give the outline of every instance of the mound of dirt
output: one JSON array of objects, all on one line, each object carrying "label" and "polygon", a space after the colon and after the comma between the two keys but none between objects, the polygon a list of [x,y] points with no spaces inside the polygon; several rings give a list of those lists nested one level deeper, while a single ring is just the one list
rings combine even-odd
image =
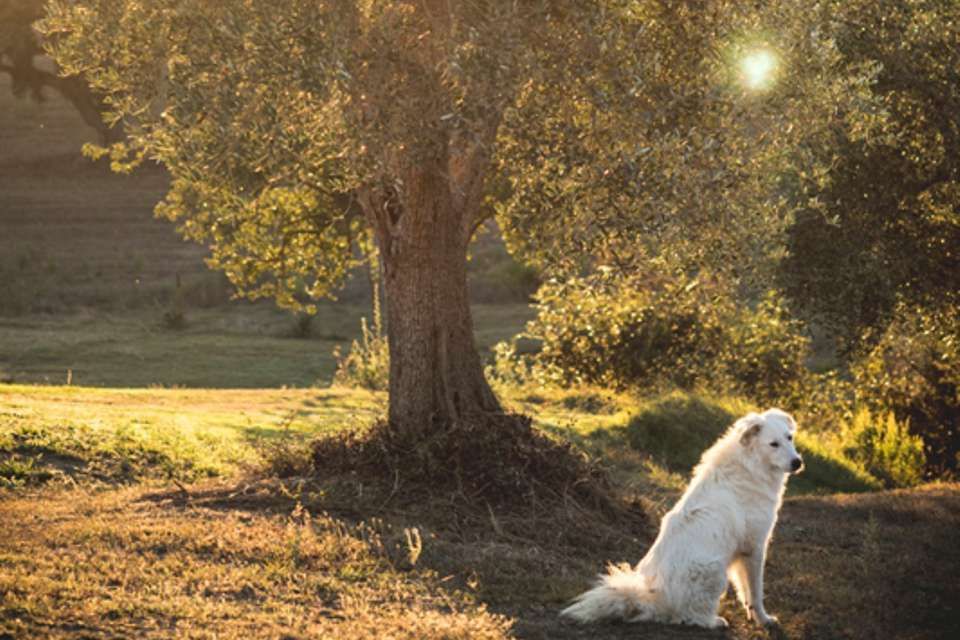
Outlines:
[{"label": "mound of dirt", "polygon": [[[583,535],[595,537],[600,523],[615,524],[620,531],[625,523],[640,536],[649,533],[649,522],[641,505],[616,494],[603,468],[566,442],[554,440],[532,426],[530,417],[513,414],[478,414],[449,425],[438,425],[430,437],[414,440],[397,432],[381,421],[368,430],[350,432],[317,440],[312,447],[313,474],[320,479],[363,478],[365,492],[375,494],[396,507],[408,508],[412,505],[446,505],[444,517],[470,521],[485,520],[501,533],[513,532],[524,537],[542,535],[574,537],[581,528]],[[548,531],[532,531],[538,522],[549,523]]]}]

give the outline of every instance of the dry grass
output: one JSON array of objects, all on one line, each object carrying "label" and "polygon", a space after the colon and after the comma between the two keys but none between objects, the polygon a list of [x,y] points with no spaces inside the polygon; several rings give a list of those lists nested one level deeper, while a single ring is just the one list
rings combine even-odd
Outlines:
[{"label": "dry grass", "polygon": [[[459,638],[714,638],[723,634],[657,625],[601,625],[585,627],[559,622],[555,613],[609,559],[636,559],[647,542],[625,543],[614,558],[608,545],[573,547],[498,534],[494,523],[462,532],[452,520],[444,529],[422,526],[430,506],[402,511],[359,509],[323,513],[324,489],[294,482],[254,481],[239,484],[209,484],[168,491],[137,487],[96,493],[74,491],[11,495],[0,501],[0,516],[5,533],[0,542],[0,630],[10,637],[159,637],[416,638],[424,640]],[[732,623],[729,638],[954,638],[960,630],[958,619],[960,552],[954,540],[960,520],[960,485],[935,485],[916,490],[852,496],[795,498],[786,503],[768,567],[768,609],[779,615],[783,627],[772,632],[751,628],[729,597],[722,610]]]},{"label": "dry grass", "polygon": [[57,637],[320,638],[496,638],[506,637],[507,621],[486,611],[470,594],[445,588],[441,576],[398,561],[375,525],[355,526],[327,516],[314,517],[294,507],[287,516],[216,507],[145,492],[141,489],[94,495],[71,493],[41,499],[26,497],[0,502],[0,519],[10,525],[0,545],[0,630],[15,638]]},{"label": "dry grass", "polygon": [[[0,492],[0,638],[203,637],[442,638],[709,638],[723,635],[655,625],[582,627],[561,622],[555,614],[610,561],[636,561],[647,549],[653,530],[630,519],[604,518],[572,501],[530,511],[424,491],[416,502],[396,495],[364,475],[319,479],[209,481],[179,486],[146,468],[131,487],[88,482],[76,474],[80,489],[22,487]],[[730,638],[953,638],[958,631],[960,549],[955,542],[960,522],[960,485],[935,485],[911,491],[788,499],[768,564],[767,608],[781,617],[782,630],[770,633],[750,627],[731,599],[724,600],[723,613],[733,623]],[[173,460],[217,463],[216,474],[235,474],[246,465],[229,461],[232,450],[247,462],[256,459],[257,440],[289,444],[291,435],[325,433],[382,412],[382,395],[343,390],[212,391],[173,389],[117,390],[0,386],[2,418],[56,436],[64,423],[107,434],[128,428],[142,429],[145,445],[159,450],[177,432],[182,438],[200,437],[204,446],[164,449]],[[640,495],[649,512],[659,515],[673,502],[684,480],[614,439],[589,439],[595,430],[610,425],[626,398],[610,397],[603,403],[586,390],[515,399],[540,411],[555,437],[571,436],[590,445],[612,471],[617,487],[628,498]]]}]

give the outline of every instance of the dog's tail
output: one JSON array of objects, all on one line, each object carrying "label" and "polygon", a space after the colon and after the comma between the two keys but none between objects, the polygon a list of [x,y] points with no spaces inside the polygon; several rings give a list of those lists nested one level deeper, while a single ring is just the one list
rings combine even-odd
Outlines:
[{"label": "dog's tail", "polygon": [[632,622],[651,620],[654,616],[654,591],[648,583],[647,577],[625,564],[610,566],[607,574],[600,576],[598,583],[594,588],[578,596],[572,604],[561,612],[561,616],[567,617],[581,622],[588,622],[611,619],[616,619]]}]

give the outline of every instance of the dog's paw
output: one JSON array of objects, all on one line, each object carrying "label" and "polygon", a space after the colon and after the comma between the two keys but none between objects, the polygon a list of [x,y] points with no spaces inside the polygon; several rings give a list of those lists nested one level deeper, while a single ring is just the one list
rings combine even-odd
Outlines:
[{"label": "dog's paw", "polygon": [[779,621],[777,617],[769,615],[765,613],[757,613],[754,618],[754,620],[756,623],[765,627],[771,627],[779,625]]},{"label": "dog's paw", "polygon": [[748,619],[757,624],[767,627],[779,625],[779,620],[774,616],[768,615],[765,611],[750,607],[748,610]]},{"label": "dog's paw", "polygon": [[725,629],[729,627],[728,621],[724,618],[720,616],[715,616],[712,621],[710,627],[714,629]]}]

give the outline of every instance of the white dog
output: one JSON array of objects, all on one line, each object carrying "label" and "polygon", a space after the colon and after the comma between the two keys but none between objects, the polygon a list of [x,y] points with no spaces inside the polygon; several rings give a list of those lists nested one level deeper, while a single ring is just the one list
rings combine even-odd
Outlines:
[{"label": "white dog", "polygon": [[766,551],[781,502],[788,474],[799,472],[803,464],[792,439],[797,425],[791,415],[773,408],[760,415],[752,413],[740,419],[703,455],[688,488],[674,508],[664,516],[659,534],[651,549],[634,569],[626,565],[611,568],[594,589],[583,594],[561,614],[582,622],[610,619],[688,624],[714,628],[727,627],[727,621],[716,614],[729,577],[750,619],[767,626],[777,621],[763,609],[763,573]]}]

